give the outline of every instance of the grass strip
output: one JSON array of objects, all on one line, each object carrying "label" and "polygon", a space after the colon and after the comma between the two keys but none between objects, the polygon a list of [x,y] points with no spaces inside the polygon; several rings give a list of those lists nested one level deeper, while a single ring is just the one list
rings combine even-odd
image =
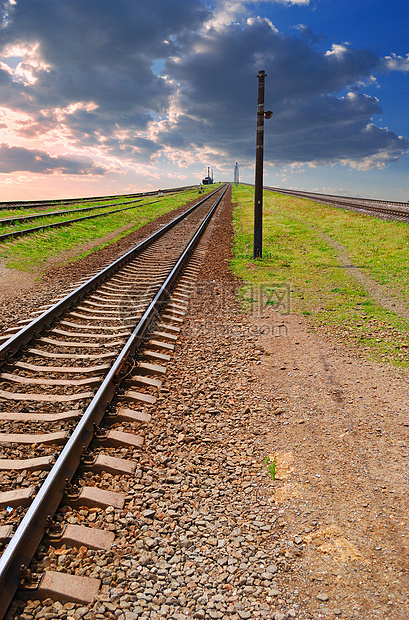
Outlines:
[{"label": "grass strip", "polygon": [[403,366],[408,366],[408,335],[409,321],[380,306],[353,275],[353,269],[345,268],[333,243],[342,245],[353,263],[375,282],[385,287],[385,294],[391,293],[405,302],[409,285],[409,227],[406,223],[383,220],[334,208],[307,200],[264,191],[263,243],[263,259],[252,260],[254,189],[240,185],[233,190],[235,238],[234,255],[231,266],[235,274],[243,280],[242,297],[247,306],[254,304],[254,286],[261,286],[267,293],[266,299],[272,306],[277,298],[271,294],[282,286],[291,289],[292,312],[301,313],[308,317],[313,326],[327,328],[355,346],[357,345],[371,357]]}]

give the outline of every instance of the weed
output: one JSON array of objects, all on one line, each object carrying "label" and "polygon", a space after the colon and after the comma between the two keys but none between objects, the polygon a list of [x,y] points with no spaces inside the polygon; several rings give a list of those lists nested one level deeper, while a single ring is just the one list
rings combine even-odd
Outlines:
[{"label": "weed", "polygon": [[276,459],[271,460],[269,456],[266,456],[263,461],[264,463],[267,467],[268,472],[272,480],[275,480],[276,474]]}]

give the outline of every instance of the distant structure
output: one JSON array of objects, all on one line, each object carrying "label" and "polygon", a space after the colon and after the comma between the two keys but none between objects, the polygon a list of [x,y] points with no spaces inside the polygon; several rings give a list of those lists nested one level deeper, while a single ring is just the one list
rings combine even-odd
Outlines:
[{"label": "distant structure", "polygon": [[208,167],[207,172],[207,176],[202,180],[202,184],[205,185],[213,184],[213,169],[210,175],[210,167]]},{"label": "distant structure", "polygon": [[239,183],[239,166],[238,162],[235,163],[234,172],[234,184],[237,186]]}]

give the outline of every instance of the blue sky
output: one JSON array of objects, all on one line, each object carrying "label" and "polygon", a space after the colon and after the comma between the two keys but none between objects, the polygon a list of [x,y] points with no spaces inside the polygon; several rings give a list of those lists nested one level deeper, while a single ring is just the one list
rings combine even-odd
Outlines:
[{"label": "blue sky", "polygon": [[86,0],[0,0],[0,187],[2,200],[109,194],[196,183],[211,165],[218,180],[231,180],[235,161],[240,163],[241,181],[254,182],[255,135],[258,70],[266,70],[266,106],[275,113],[265,126],[265,184],[293,188],[409,201],[409,119],[406,111],[409,92],[409,43],[406,36],[409,12],[407,0],[268,0],[261,2],[227,0]]}]

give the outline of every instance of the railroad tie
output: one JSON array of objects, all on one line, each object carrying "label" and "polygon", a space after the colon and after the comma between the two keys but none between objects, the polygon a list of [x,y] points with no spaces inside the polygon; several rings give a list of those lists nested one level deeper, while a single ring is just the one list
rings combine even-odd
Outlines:
[{"label": "railroad tie", "polygon": [[22,393],[8,392],[0,389],[0,398],[4,398],[5,400],[20,401],[30,401],[41,402],[56,403],[71,402],[89,399],[94,396],[94,392],[84,392],[75,394],[67,395],[44,394],[34,393]]}]

